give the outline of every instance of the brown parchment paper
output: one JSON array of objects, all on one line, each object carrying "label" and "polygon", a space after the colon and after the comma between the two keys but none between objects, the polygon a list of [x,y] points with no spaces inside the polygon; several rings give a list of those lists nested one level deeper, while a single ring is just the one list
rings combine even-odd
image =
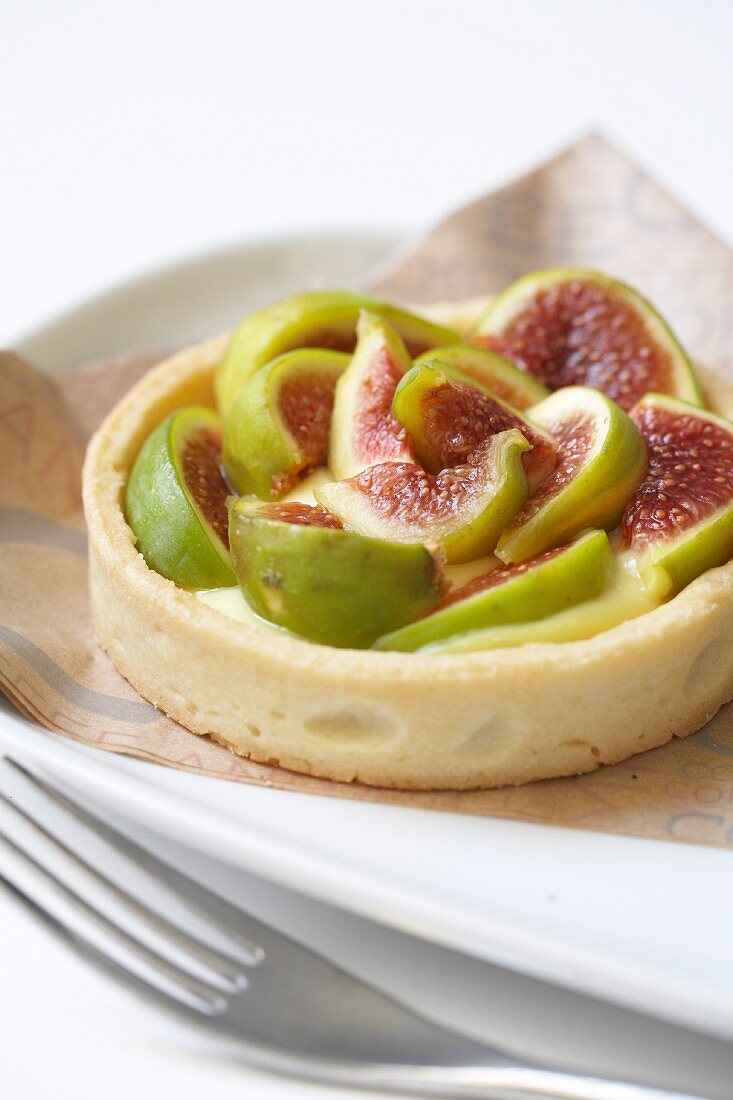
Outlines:
[{"label": "brown parchment paper", "polygon": [[[89,745],[204,774],[288,790],[458,812],[502,816],[571,827],[719,846],[733,845],[733,704],[696,735],[586,776],[488,792],[401,793],[322,781],[251,763],[171,722],[138,697],[94,642],[87,599],[85,534],[78,487],[85,440],[109,408],[155,360],[150,355],[129,355],[76,368],[52,381],[10,352],[0,355],[0,688],[22,712],[45,727]],[[733,253],[602,139],[591,135],[524,178],[456,212],[371,281],[371,287],[401,300],[426,302],[492,293],[531,268],[567,263],[601,267],[638,285],[658,304],[696,357],[733,378]]]}]

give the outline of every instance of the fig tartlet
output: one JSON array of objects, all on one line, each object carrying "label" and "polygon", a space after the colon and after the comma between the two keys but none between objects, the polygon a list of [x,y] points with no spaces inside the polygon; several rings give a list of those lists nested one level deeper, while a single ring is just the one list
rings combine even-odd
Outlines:
[{"label": "fig tartlet", "polygon": [[422,315],[342,291],[302,295],[251,315],[236,332],[187,349],[154,368],[112,411],[90,442],[84,470],[84,504],[89,532],[91,601],[97,636],[116,666],[144,697],[189,729],[253,759],[334,780],[410,789],[493,787],[586,772],[696,731],[733,697],[733,428],[733,389],[715,375],[695,370],[663,320],[637,292],[599,273],[560,269],[525,277],[493,301],[425,309]]}]

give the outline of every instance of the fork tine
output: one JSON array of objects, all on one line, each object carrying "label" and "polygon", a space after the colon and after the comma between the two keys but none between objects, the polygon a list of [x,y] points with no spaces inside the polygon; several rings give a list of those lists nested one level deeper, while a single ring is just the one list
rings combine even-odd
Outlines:
[{"label": "fork tine", "polygon": [[[3,777],[11,777],[11,797],[19,779],[23,784],[26,804],[34,797],[37,810],[35,817],[46,816],[49,809],[62,813],[64,836],[77,835],[82,839],[85,855],[95,852],[95,865],[115,866],[115,879],[124,881],[127,894],[158,914],[161,903],[169,923],[200,943],[204,936],[209,950],[213,951],[212,940],[221,955],[247,966],[257,966],[264,957],[264,951],[253,939],[267,935],[267,929],[254,919],[156,857],[77,802],[46,779],[35,774],[15,760],[6,756],[0,760],[0,793],[3,788]],[[241,929],[247,927],[250,935],[243,935]]]},{"label": "fork tine", "polygon": [[210,1017],[218,1015],[226,1009],[227,1002],[222,994],[182,971],[135,940],[95,910],[61,881],[35,856],[0,831],[1,868],[0,881],[48,923],[79,947],[96,958],[170,1002]]},{"label": "fork tine", "polygon": [[16,798],[11,799],[0,790],[0,802],[22,818],[30,830],[36,834],[35,852],[45,847],[47,863],[54,865],[54,878],[86,898],[93,897],[87,904],[117,927],[181,969],[226,992],[234,992],[247,986],[246,977],[233,964],[190,937],[124,891],[40,823]]},{"label": "fork tine", "polygon": [[53,863],[57,877],[72,885],[86,897],[93,897],[95,909],[111,918],[114,923],[181,968],[226,991],[233,992],[246,986],[247,980],[240,966],[172,923],[110,878],[108,863],[100,870],[98,854],[96,864],[89,856],[89,839],[85,833],[80,837],[84,844],[84,856],[79,851],[79,827],[56,806],[49,805],[47,796],[16,768],[18,774],[13,776],[10,791],[0,789],[0,799],[11,806],[36,833],[36,848],[41,844],[53,846],[55,856]]}]

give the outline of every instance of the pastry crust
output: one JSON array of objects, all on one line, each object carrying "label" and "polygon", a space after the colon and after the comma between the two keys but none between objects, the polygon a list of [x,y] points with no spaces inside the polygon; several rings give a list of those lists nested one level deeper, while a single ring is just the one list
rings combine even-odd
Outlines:
[{"label": "pastry crust", "polygon": [[[269,627],[239,623],[211,608],[148,568],[122,515],[123,492],[130,468],[144,439],[171,410],[186,404],[213,404],[212,376],[229,339],[225,335],[181,352],[152,370],[112,411],[90,442],[84,469],[83,496],[89,535],[91,601],[96,634],[118,669],[143,696],[182,725],[255,760],[334,780],[410,789],[493,787],[586,772],[696,731],[733,697],[733,563],[706,572],[666,605],[587,640],[462,654],[410,654],[334,649],[294,638]],[[733,389],[715,375],[699,372],[711,408],[733,417]],[[440,318],[472,316],[478,309],[444,305],[434,311]]]}]

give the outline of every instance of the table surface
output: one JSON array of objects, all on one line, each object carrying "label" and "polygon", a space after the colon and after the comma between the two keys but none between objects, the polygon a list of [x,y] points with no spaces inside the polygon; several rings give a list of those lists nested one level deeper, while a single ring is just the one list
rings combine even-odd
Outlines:
[{"label": "table surface", "polygon": [[[3,6],[0,46],[0,236],[5,264],[0,297],[0,344],[81,299],[151,266],[209,247],[273,233],[330,228],[410,231],[428,225],[446,210],[529,168],[587,129],[601,129],[721,234],[733,241],[729,120],[733,97],[733,7],[725,1],[619,0],[612,6],[573,0],[503,4],[489,0],[296,2],[106,0],[105,4],[29,0]],[[0,1036],[3,1094],[21,1100],[55,1100],[239,1097],[243,1090],[266,1100],[326,1095],[320,1088],[270,1078],[215,1060],[198,1039],[82,964],[1,893],[0,916],[5,942]],[[587,1002],[360,922],[216,866],[206,866],[168,844],[168,850],[265,915],[450,1019],[506,1040],[529,1040],[538,1054],[576,1056],[621,1072],[670,1070],[679,1085],[726,1097],[733,1056],[723,1045]]]}]

